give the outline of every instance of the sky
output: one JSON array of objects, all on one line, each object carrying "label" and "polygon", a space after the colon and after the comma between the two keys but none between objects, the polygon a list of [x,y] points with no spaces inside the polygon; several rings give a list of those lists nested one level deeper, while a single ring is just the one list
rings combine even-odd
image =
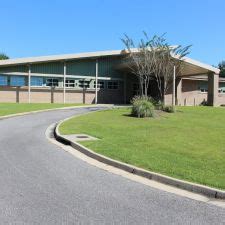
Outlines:
[{"label": "sky", "polygon": [[167,41],[172,45],[180,44],[184,46],[188,45],[192,45],[190,57],[212,65],[217,65],[220,61],[225,60],[225,0],[123,0],[28,0],[0,0],[0,52],[4,52],[11,58],[49,55],[73,53],[107,50],[115,50],[124,48],[121,38],[126,34],[132,38],[137,42],[143,37],[143,31],[147,32],[149,36],[166,34]]}]

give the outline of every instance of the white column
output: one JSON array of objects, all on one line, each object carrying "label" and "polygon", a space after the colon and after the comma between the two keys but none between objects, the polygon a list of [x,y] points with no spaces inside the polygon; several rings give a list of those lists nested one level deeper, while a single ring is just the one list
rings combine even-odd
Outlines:
[{"label": "white column", "polygon": [[174,64],[173,75],[173,83],[172,98],[172,106],[175,106],[175,97],[176,99],[175,93],[175,89],[176,83],[175,85],[176,79],[176,68]]},{"label": "white column", "polygon": [[178,78],[176,84],[176,93],[177,105],[181,105],[182,103],[182,78]]},{"label": "white column", "polygon": [[66,62],[64,62],[64,66],[63,81],[63,102],[65,105],[66,101],[66,85],[65,87],[66,79]]},{"label": "white column", "polygon": [[28,103],[32,102],[31,101],[31,90],[30,88],[31,84],[31,67],[32,66],[28,65]]},{"label": "white column", "polygon": [[98,102],[98,59],[96,59],[96,67],[95,82],[95,104],[99,103]]}]

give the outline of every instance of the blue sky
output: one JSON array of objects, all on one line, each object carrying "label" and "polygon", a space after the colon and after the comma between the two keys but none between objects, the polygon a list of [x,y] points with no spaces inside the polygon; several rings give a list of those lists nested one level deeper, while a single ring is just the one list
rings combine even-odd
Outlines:
[{"label": "blue sky", "polygon": [[12,58],[21,57],[73,53],[90,51],[122,49],[124,46],[120,39],[125,33],[136,40],[141,39],[143,29],[150,35],[167,33],[166,37],[171,44],[193,45],[190,56],[195,59],[211,64],[217,65],[220,60],[225,59],[225,0],[160,0],[156,1],[148,0],[54,0],[6,0],[0,0],[0,27],[1,31],[0,40],[0,52],[4,52]]}]

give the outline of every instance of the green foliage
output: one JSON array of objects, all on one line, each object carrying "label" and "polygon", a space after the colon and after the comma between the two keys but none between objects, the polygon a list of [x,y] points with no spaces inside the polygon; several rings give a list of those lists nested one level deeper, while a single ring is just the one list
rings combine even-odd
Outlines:
[{"label": "green foliage", "polygon": [[152,102],[155,107],[156,110],[162,110],[163,106],[163,102],[162,101],[153,99],[151,102]]},{"label": "green foliage", "polygon": [[163,106],[162,108],[162,112],[163,111],[170,113],[175,113],[176,111],[175,107],[170,105],[166,105],[168,106]]},{"label": "green foliage", "polygon": [[6,55],[7,54],[2,53],[0,53],[0,60],[5,60],[10,58]]},{"label": "green foliage", "polygon": [[0,116],[4,116],[12,114],[27,112],[35,111],[39,110],[50,109],[66,107],[74,106],[79,105],[83,105],[81,104],[69,104],[51,103],[0,103]]},{"label": "green foliage", "polygon": [[220,62],[218,66],[220,70],[220,75],[221,77],[225,77],[225,61],[221,61],[223,62]]},{"label": "green foliage", "polygon": [[147,117],[153,117],[154,115],[154,106],[150,99],[147,97],[139,96],[135,96],[132,100],[132,112],[131,112],[133,116],[140,118]]}]

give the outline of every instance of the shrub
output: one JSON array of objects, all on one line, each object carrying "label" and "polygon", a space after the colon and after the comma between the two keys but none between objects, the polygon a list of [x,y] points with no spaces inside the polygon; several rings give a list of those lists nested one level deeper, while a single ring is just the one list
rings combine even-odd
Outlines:
[{"label": "shrub", "polygon": [[156,110],[162,110],[163,108],[163,103],[161,101],[157,101],[157,103],[156,101],[154,105]]},{"label": "shrub", "polygon": [[140,118],[141,117],[153,117],[154,115],[154,106],[150,99],[148,97],[136,96],[132,99],[131,104],[132,102],[132,115]]},{"label": "shrub", "polygon": [[163,105],[162,110],[169,113],[175,113],[176,111],[175,107],[174,107],[170,105],[171,106],[164,106]]}]

